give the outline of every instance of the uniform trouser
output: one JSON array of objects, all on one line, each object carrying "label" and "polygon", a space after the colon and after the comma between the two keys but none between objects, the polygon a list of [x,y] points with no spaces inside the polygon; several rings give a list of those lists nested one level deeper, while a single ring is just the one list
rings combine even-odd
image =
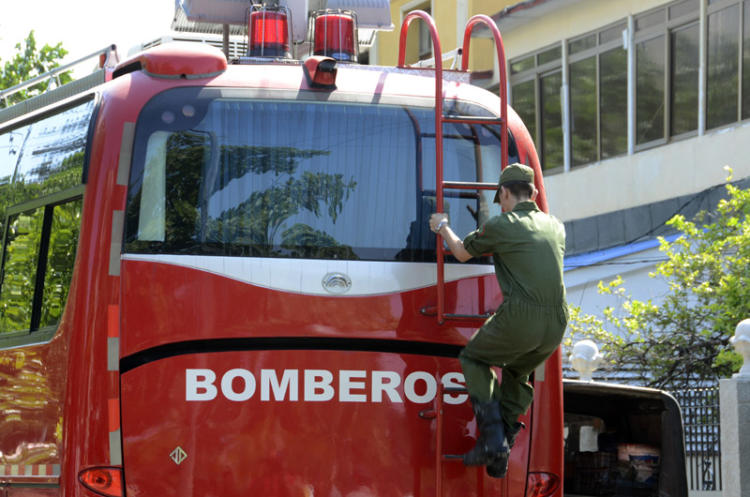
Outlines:
[{"label": "uniform trouser", "polygon": [[[528,380],[532,371],[549,357],[560,344],[567,324],[568,314],[566,303],[544,306],[517,300],[505,301],[474,335],[459,355],[469,395],[482,404],[494,400],[500,403],[504,423],[508,426],[513,426],[519,416],[526,412],[532,401],[534,390]],[[502,367],[502,383],[498,382],[490,366]]]}]

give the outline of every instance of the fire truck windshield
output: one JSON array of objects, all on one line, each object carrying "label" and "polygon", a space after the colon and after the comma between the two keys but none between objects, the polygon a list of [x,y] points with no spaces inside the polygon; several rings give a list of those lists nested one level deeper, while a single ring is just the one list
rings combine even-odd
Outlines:
[{"label": "fire truck windshield", "polygon": [[[138,122],[129,190],[126,227],[126,252],[392,261],[427,261],[435,258],[435,238],[428,228],[427,218],[435,209],[434,109],[407,105],[320,101],[303,93],[292,99],[257,98],[221,90],[180,88],[161,93],[144,108]],[[452,124],[445,126],[445,180],[496,182],[500,165],[499,126]],[[447,193],[444,208],[457,232],[465,235],[499,210],[492,202],[494,191]],[[461,103],[461,112],[487,116],[487,110]]]}]

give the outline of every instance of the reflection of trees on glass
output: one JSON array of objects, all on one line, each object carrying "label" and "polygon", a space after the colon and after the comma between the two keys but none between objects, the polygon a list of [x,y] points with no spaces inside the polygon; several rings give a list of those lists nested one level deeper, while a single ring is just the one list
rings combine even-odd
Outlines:
[{"label": "reflection of trees on glass", "polygon": [[[213,233],[221,239],[231,240],[242,245],[253,247],[257,255],[271,256],[275,253],[274,242],[285,221],[304,209],[319,217],[324,209],[334,223],[343,206],[344,202],[357,184],[353,181],[345,182],[342,174],[336,174],[304,172],[300,178],[291,177],[275,179],[272,185],[263,190],[253,192],[248,199],[235,208],[227,210],[214,222],[209,230],[209,239]],[[302,223],[295,223],[293,226],[281,232],[281,245],[284,249],[293,251],[304,257],[324,257],[321,253],[333,258],[337,254],[352,259],[354,254],[350,247],[340,246],[331,236]]]},{"label": "reflection of trees on glass", "polygon": [[600,108],[601,158],[605,159],[616,155],[623,154],[627,151],[627,129],[622,124],[622,116],[627,115],[627,66],[626,51],[621,48],[616,48],[603,53],[599,56],[600,72],[600,80],[599,84],[600,92],[599,102]]},{"label": "reflection of trees on glass", "polygon": [[330,235],[299,222],[285,228],[287,220],[305,211],[317,217],[327,214],[334,223],[357,183],[339,174],[305,172],[296,175],[300,161],[329,153],[321,150],[302,150],[291,147],[243,146],[223,145],[215,158],[207,134],[185,131],[171,135],[167,142],[166,173],[166,241],[173,249],[188,248],[198,244],[212,253],[218,245],[222,252],[234,255],[272,256],[284,251],[287,256],[298,257],[355,258],[352,248],[340,245]]},{"label": "reflection of trees on glass", "polygon": [[32,306],[43,222],[44,208],[39,208],[34,211],[11,217],[5,250],[5,259],[2,284],[0,291],[0,332],[7,332],[30,329],[31,323]]},{"label": "reflection of trees on glass", "polygon": [[664,138],[664,72],[665,68],[664,35],[650,40],[636,44],[636,143],[640,144],[659,139]]},{"label": "reflection of trees on glass", "polygon": [[[0,291],[0,333],[36,329],[57,324],[62,314],[71,280],[80,225],[81,200],[53,206],[41,206],[32,211],[14,214],[8,220],[9,231],[7,235]],[[6,182],[0,184],[0,219],[4,220],[0,227],[0,236],[5,237],[5,221],[8,211],[16,205],[53,193],[63,191],[80,184],[83,169],[84,151],[78,150],[61,159],[55,168],[35,177],[45,179],[40,182],[25,181],[19,177],[14,183]],[[39,285],[37,270],[40,256],[43,258],[43,285]],[[51,217],[45,232],[44,227],[45,215]],[[45,246],[49,250],[43,254],[39,252]]]},{"label": "reflection of trees on glass", "polygon": [[527,128],[532,139],[537,141],[536,130],[536,109],[535,104],[536,96],[534,79],[513,86],[512,95],[513,100],[512,104],[514,109],[518,114]]},{"label": "reflection of trees on glass", "polygon": [[[5,131],[0,136],[0,220],[5,221],[8,209],[15,205],[81,185],[87,132],[94,104],[92,99],[81,104],[50,115],[46,115],[38,121]],[[1,225],[0,236],[5,226]]]},{"label": "reflection of trees on glass", "polygon": [[[2,286],[0,290],[0,333],[24,330],[33,330],[43,327],[56,325],[61,318],[71,282],[80,227],[81,199],[54,206],[41,207],[29,212],[11,216],[5,252]],[[50,216],[50,220],[45,224],[45,218]],[[38,274],[40,267],[43,274]]]},{"label": "reflection of trees on glass", "polygon": [[62,160],[59,167],[55,173],[48,176],[44,182],[26,182],[19,180],[14,183],[4,181],[0,177],[0,240],[4,239],[5,221],[8,209],[15,205],[53,193],[65,190],[80,184],[82,175],[84,159],[84,150],[72,153]]},{"label": "reflection of trees on glass", "polygon": [[570,65],[570,85],[572,140],[572,159],[575,166],[597,161],[597,134],[596,63],[596,57],[589,57]]},{"label": "reflection of trees on glass", "polygon": [[200,183],[201,185],[201,165],[207,162],[206,156],[210,153],[210,146],[205,135],[188,132],[182,132],[171,135],[168,141],[168,145],[166,161],[167,167],[165,172],[166,178],[165,213],[155,212],[151,215],[160,216],[165,214],[165,228],[167,235],[167,240],[173,240],[185,245],[189,240],[197,241],[195,236],[200,218],[198,214]]},{"label": "reflection of trees on glass", "polygon": [[[426,223],[429,211],[420,202],[434,190],[435,158],[430,156],[434,137],[434,108],[307,101],[286,101],[227,98],[209,89],[197,97],[192,90],[176,89],[162,93],[148,104],[137,126],[126,214],[125,251],[130,253],[299,258],[434,261],[435,240]],[[455,181],[497,181],[502,142],[498,132],[484,126],[472,130],[450,126],[445,129],[445,177]],[[451,197],[453,222],[465,233],[477,227],[477,197],[465,198]],[[197,111],[195,115],[166,124],[151,118],[188,101]],[[466,102],[456,101],[457,114],[486,115],[487,111]],[[421,229],[411,230],[415,222]]]},{"label": "reflection of trees on glass", "polygon": [[739,32],[737,26],[737,19],[739,15],[739,5],[735,5],[708,16],[707,77],[707,109],[706,124],[708,128],[712,128],[733,122],[738,119],[737,112],[739,68]]},{"label": "reflection of trees on glass", "polygon": [[676,29],[670,34],[671,40],[671,78],[672,86],[670,94],[671,98],[671,121],[670,134],[675,135],[697,129],[698,113],[699,50],[700,41],[699,37],[700,33],[698,23],[682,28]]},{"label": "reflection of trees on glass", "polygon": [[542,77],[540,81],[541,89],[542,124],[542,168],[546,170],[563,165],[563,146],[562,113],[560,97],[560,90],[562,83],[562,76],[559,71]]},{"label": "reflection of trees on glass", "polygon": [[80,219],[82,207],[82,200],[77,200],[54,207],[44,282],[41,313],[39,327],[55,326],[61,319],[71,282],[78,239],[80,231]]}]

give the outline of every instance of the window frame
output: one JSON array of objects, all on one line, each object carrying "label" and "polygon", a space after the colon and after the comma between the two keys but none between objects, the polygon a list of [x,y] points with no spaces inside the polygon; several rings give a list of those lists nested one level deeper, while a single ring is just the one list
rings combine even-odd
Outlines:
[{"label": "window frame", "polygon": [[[568,53],[567,60],[568,72],[573,64],[594,57],[595,63],[595,83],[596,113],[595,117],[596,143],[596,157],[595,161],[577,165],[573,164],[573,159],[571,151],[571,170],[586,166],[603,160],[602,155],[602,136],[601,95],[601,55],[619,48],[625,50],[627,55],[627,50],[623,45],[622,37],[603,42],[601,42],[601,34],[621,26],[625,32],[628,28],[626,19],[621,19],[597,29],[569,39],[565,40]],[[593,46],[572,54],[570,52],[571,44],[592,36],[596,38]],[[567,139],[572,150],[573,143],[572,122],[573,113],[572,108],[568,110],[569,122]],[[570,91],[570,76],[568,82],[568,101],[572,102]],[[627,154],[627,147],[624,153],[605,158],[607,159]]]},{"label": "window frame", "polygon": [[[663,85],[664,95],[664,116],[662,126],[662,138],[640,143],[634,142],[633,147],[635,152],[649,149],[675,141],[698,136],[700,132],[701,110],[698,108],[698,121],[695,129],[673,135],[671,133],[673,117],[672,100],[672,84],[673,80],[672,67],[672,35],[674,31],[687,28],[691,25],[697,23],[700,30],[700,8],[673,18],[670,18],[672,8],[690,0],[677,0],[637,14],[633,16],[634,20],[633,44],[634,48],[640,43],[649,41],[661,36],[664,38],[664,81]],[[636,27],[638,20],[651,16],[662,11],[662,18],[660,23],[639,29]],[[705,71],[701,71],[701,67],[706,65],[704,60],[699,60],[699,75],[696,92],[700,92],[701,83],[700,79],[701,75],[705,79]],[[633,87],[635,108],[637,108],[637,91]],[[632,126],[637,129],[637,115],[634,115]],[[636,71],[637,66],[637,59],[632,70]],[[699,42],[699,59],[700,55],[700,40]],[[700,108],[700,98],[698,104]]]},{"label": "window frame", "polygon": [[[706,44],[705,48],[706,54],[704,64],[706,100],[703,108],[698,110],[705,116],[706,127],[706,131],[713,131],[737,125],[737,123],[750,120],[750,113],[747,117],[743,117],[743,78],[746,71],[744,60],[744,35],[746,30],[750,30],[750,26],[746,26],[744,20],[747,11],[750,11],[750,0],[717,0],[706,5]],[[735,119],[733,121],[709,128],[708,125],[708,91],[709,83],[708,79],[709,65],[709,48],[710,35],[708,31],[710,16],[735,5],[739,8],[738,16],[737,29],[738,38],[737,95]]]},{"label": "window frame", "polygon": [[[543,133],[539,78],[551,68],[539,66],[538,55],[551,47],[560,46],[564,48],[563,86],[568,93],[562,96],[563,116],[567,119],[564,138],[566,146],[565,171],[586,166],[621,155],[628,155],[750,122],[750,22],[750,0],[675,0],[603,25],[594,30],[579,34],[509,59],[509,84],[512,102],[513,86],[534,79],[534,121],[536,128],[533,138],[540,145]],[[602,54],[622,44],[627,53],[627,101],[628,109],[627,138],[627,150],[604,157],[602,153],[602,96],[601,87]],[[736,115],[731,121],[715,124],[726,119],[717,119],[709,126],[709,116],[714,115],[709,108],[709,42],[720,35],[718,26],[711,29],[709,21],[713,15],[735,6],[738,10],[737,23],[730,22],[731,27],[722,26],[721,31],[731,34],[731,43],[738,39],[736,73],[731,69],[726,73],[737,80],[736,103],[733,94],[729,99],[736,108]],[[572,122],[573,114],[571,95],[571,65],[592,56],[596,56],[597,78],[596,125],[597,161],[574,165],[572,148],[573,136]],[[658,85],[664,90],[660,106],[663,111],[663,122],[659,125],[660,137],[638,143],[637,44],[660,38],[663,62],[663,84],[660,77]],[[681,92],[673,92],[677,74],[673,65],[676,47],[682,46],[674,43],[684,43],[696,57],[688,56],[697,63],[690,67]],[[688,97],[682,99],[687,105],[696,107],[683,115],[691,117],[673,133],[678,101],[674,95]],[[617,40],[615,33],[601,34],[621,24],[627,35],[627,39]],[[675,41],[675,32],[684,29],[690,30],[693,34]],[[728,102],[722,101],[725,116],[731,115]],[[578,42],[597,34],[595,38],[582,43]],[[533,107],[526,101],[526,113]],[[544,171],[555,174],[559,168]],[[697,55],[694,46],[697,31]],[[697,116],[696,123],[692,122],[692,115]],[[722,112],[718,106],[713,112]]]},{"label": "window frame", "polygon": [[[44,120],[49,117],[59,114],[92,101],[93,103],[88,122],[83,150],[83,161],[80,182],[74,186],[12,205],[5,208],[5,217],[0,220],[4,229],[0,238],[0,290],[4,279],[6,256],[6,248],[9,224],[11,217],[41,208],[45,209],[39,250],[39,254],[45,256],[38,258],[34,278],[35,286],[31,305],[32,315],[29,329],[16,330],[0,333],[0,351],[31,344],[41,344],[49,342],[57,333],[60,324],[33,329],[34,319],[39,321],[43,299],[43,287],[37,291],[38,279],[43,278],[47,270],[46,265],[51,234],[54,209],[58,205],[81,200],[81,217],[85,208],[85,192],[88,178],[91,152],[95,128],[101,106],[101,95],[95,92],[91,92],[52,108],[32,113],[28,116],[7,126],[0,126],[0,134],[4,134]],[[42,261],[45,265],[44,270],[40,272]],[[78,247],[76,247],[76,261],[78,257]]]},{"label": "window frame", "polygon": [[[508,99],[512,106],[513,99],[513,87],[518,84],[526,83],[533,80],[534,84],[533,92],[534,92],[535,121],[533,141],[536,146],[541,164],[545,164],[545,158],[542,151],[543,124],[541,98],[541,82],[543,78],[563,70],[562,64],[563,58],[561,43],[555,43],[541,48],[509,61],[509,85]],[[560,50],[560,58],[540,64],[539,56],[556,48]],[[512,65],[516,62],[522,61],[533,57],[533,66],[513,74]],[[544,175],[558,174],[564,171],[564,161],[562,165],[551,168],[543,168]],[[561,101],[561,111],[564,120],[564,112]],[[564,128],[562,119],[560,124]]]},{"label": "window frame", "polygon": [[[335,97],[322,100],[316,92],[292,92],[245,88],[204,88],[200,93],[200,98],[208,102],[215,100],[240,100],[290,103],[295,102],[305,103],[355,105],[366,107],[375,107],[382,106],[404,108],[420,108],[434,115],[434,100],[426,97],[386,97],[375,105],[368,99],[353,100],[342,97]],[[138,193],[143,176],[143,159],[146,154],[148,139],[143,139],[152,133],[153,129],[137,124],[151,115],[159,116],[162,111],[154,111],[150,105],[159,103],[156,98],[175,98],[175,92],[193,92],[190,96],[179,96],[180,102],[187,98],[198,98],[198,87],[169,88],[157,95],[149,104],[141,110],[136,125],[136,135],[134,140],[133,162],[130,171],[127,206],[136,205],[134,198]],[[128,248],[129,243],[138,242],[132,235],[138,232],[138,216],[140,212],[140,206],[132,208],[133,216],[125,219],[123,250],[129,253],[151,253],[159,247],[145,247],[141,249]],[[461,106],[468,105],[476,109],[477,116],[494,116],[497,112],[477,102],[459,100],[455,103]],[[509,157],[514,160],[511,150],[518,150],[515,140],[509,130],[506,146],[510,146]],[[423,164],[434,172],[434,163],[429,159]],[[424,133],[420,139],[434,139],[434,133]],[[359,260],[383,261],[383,259],[366,257]],[[461,197],[459,193],[447,195],[447,197]],[[419,188],[422,194],[432,190]],[[477,264],[487,263],[485,260],[476,260]],[[426,262],[418,260],[401,262]],[[425,159],[421,157],[417,161],[421,163]],[[383,262],[400,262],[386,260]],[[131,206],[125,209],[130,212]],[[428,122],[434,122],[431,117]],[[493,127],[500,127],[496,123]],[[466,113],[465,109],[460,113]]]},{"label": "window frame", "polygon": [[[434,49],[429,31],[425,22],[420,19],[416,21],[418,30],[416,44],[416,53],[417,57],[416,62],[431,58],[434,51]],[[399,25],[402,25],[406,15],[415,10],[425,10],[429,15],[433,17],[434,8],[432,0],[412,0],[407,2],[400,7],[400,21]],[[429,39],[429,47],[426,52],[422,53],[422,38],[423,30],[427,30],[427,36]]]},{"label": "window frame", "polygon": [[82,184],[52,194],[34,199],[15,205],[8,209],[6,217],[3,221],[5,229],[0,250],[0,289],[4,281],[9,220],[14,216],[34,211],[38,209],[44,209],[40,242],[34,277],[34,288],[31,306],[31,315],[29,329],[17,330],[0,333],[0,349],[26,344],[47,341],[55,335],[59,325],[49,326],[40,326],[41,315],[43,303],[44,278],[47,272],[50,242],[52,234],[52,225],[55,207],[79,200],[83,201],[86,184]]}]

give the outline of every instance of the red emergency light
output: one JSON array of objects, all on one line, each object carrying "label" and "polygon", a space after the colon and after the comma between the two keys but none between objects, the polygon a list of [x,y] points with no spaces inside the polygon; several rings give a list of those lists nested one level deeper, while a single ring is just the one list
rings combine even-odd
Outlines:
[{"label": "red emergency light", "polygon": [[284,8],[274,9],[263,7],[258,10],[253,10],[250,14],[248,29],[248,48],[250,57],[290,57],[289,47],[290,33],[290,27],[288,21],[288,14]]},{"label": "red emergency light", "polygon": [[340,61],[356,62],[358,55],[357,47],[358,47],[357,37],[356,18],[354,13],[349,11],[324,11],[315,14],[314,21],[314,36],[313,51],[314,55],[330,57]]}]

